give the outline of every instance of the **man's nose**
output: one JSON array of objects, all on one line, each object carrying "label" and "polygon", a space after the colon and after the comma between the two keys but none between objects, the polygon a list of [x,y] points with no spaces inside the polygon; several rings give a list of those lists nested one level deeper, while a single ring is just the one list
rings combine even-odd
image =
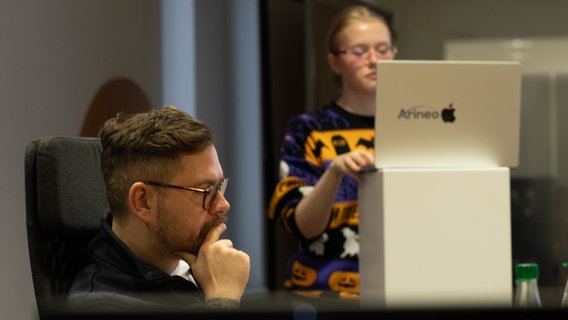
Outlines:
[{"label": "man's nose", "polygon": [[230,208],[230,204],[228,201],[221,192],[217,191],[218,193],[214,203],[210,209],[210,211],[214,212],[215,213],[223,213],[227,212]]}]

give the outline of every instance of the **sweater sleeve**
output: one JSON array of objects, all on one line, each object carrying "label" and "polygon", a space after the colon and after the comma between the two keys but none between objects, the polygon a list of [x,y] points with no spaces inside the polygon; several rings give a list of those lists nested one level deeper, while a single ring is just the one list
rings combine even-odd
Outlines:
[{"label": "sweater sleeve", "polygon": [[279,164],[279,181],[273,193],[269,207],[268,214],[271,219],[279,220],[283,224],[286,229],[300,239],[304,239],[299,231],[295,222],[295,210],[302,197],[310,192],[323,173],[324,171],[323,165],[318,158],[318,143],[313,141],[311,134],[313,131],[318,129],[318,124],[310,115],[302,114],[291,119],[286,128],[284,137],[281,148],[281,156]]}]

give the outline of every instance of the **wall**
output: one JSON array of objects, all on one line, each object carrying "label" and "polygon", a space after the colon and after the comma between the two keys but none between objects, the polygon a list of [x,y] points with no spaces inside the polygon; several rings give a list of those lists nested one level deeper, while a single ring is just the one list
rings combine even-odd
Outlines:
[{"label": "wall", "polygon": [[[303,111],[305,102],[306,82],[303,77],[306,71],[306,54],[305,49],[306,39],[306,11],[305,4],[299,1],[274,0],[261,2],[263,5],[261,17],[263,34],[262,33],[263,49],[263,75],[268,81],[263,81],[263,106],[262,111],[263,121],[264,173],[264,184],[266,188],[264,203],[267,209],[270,197],[278,179],[280,148],[287,119],[294,115]],[[288,259],[297,249],[297,240],[288,233],[280,224],[270,220],[265,215],[264,220],[266,227],[266,238],[267,246],[272,249],[267,253],[267,268],[268,272],[267,283],[270,289],[282,289],[286,274],[286,264]]]},{"label": "wall", "polygon": [[394,15],[394,25],[399,37],[399,58],[442,59],[444,54],[443,40],[450,39],[501,38],[520,37],[559,36],[568,34],[568,22],[565,15],[568,5],[564,0],[502,0],[498,1],[484,0],[428,0],[424,1],[416,0],[397,1],[393,0],[371,0],[366,2],[374,3],[392,11]]},{"label": "wall", "polygon": [[197,117],[209,124],[215,133],[218,153],[225,175],[232,179],[226,197],[232,205],[228,215],[228,228],[224,236],[231,238],[235,247],[248,253],[251,259],[251,270],[247,292],[265,291],[265,252],[263,223],[265,218],[263,206],[263,188],[261,164],[262,158],[260,112],[261,114],[260,73],[260,36],[257,0],[228,1],[224,0],[195,1],[196,61],[196,107]]},{"label": "wall", "polygon": [[104,81],[116,76],[126,76],[134,80],[146,93],[153,105],[161,102],[160,2],[151,0],[88,0],[84,1],[64,0],[43,1],[31,0],[2,0],[0,4],[0,80],[0,109],[3,115],[0,119],[0,136],[2,140],[2,156],[0,162],[0,211],[2,218],[0,225],[0,307],[2,319],[33,319],[35,315],[35,303],[28,258],[25,222],[24,183],[24,152],[26,144],[37,135],[78,135],[84,117],[91,100]]}]

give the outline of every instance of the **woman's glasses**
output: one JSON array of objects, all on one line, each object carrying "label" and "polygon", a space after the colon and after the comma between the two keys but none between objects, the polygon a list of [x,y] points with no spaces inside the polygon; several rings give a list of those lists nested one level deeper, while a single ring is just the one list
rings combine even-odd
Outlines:
[{"label": "woman's glasses", "polygon": [[397,48],[386,43],[382,43],[374,47],[362,45],[355,46],[345,50],[336,50],[331,53],[335,55],[345,54],[349,54],[354,56],[358,58],[362,58],[367,56],[373,49],[377,56],[387,55],[385,54],[390,53],[397,54]]}]

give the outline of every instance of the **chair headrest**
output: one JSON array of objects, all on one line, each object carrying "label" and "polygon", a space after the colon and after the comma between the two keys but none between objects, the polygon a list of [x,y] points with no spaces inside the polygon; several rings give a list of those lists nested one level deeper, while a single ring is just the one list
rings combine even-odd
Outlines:
[{"label": "chair headrest", "polygon": [[[82,234],[96,232],[100,225],[101,217],[109,210],[104,183],[100,167],[100,157],[103,150],[99,138],[81,137],[46,137],[37,137],[28,144],[26,151],[26,193],[35,193],[35,207],[29,202],[34,200],[26,198],[27,206],[33,207],[27,209],[29,215],[31,210],[35,209],[37,216],[39,223],[45,232],[61,234]],[[29,192],[35,186],[35,190]]]}]

